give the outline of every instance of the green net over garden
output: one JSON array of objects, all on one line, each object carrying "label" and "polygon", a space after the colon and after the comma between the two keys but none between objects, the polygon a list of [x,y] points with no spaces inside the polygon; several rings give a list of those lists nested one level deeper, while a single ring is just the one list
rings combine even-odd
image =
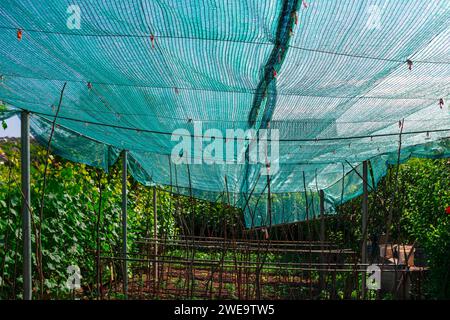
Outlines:
[{"label": "green net over garden", "polygon": [[[314,0],[184,0],[131,0],[123,1],[81,0],[73,7],[71,1],[51,0],[43,1],[2,1],[0,8],[0,97],[3,108],[0,119],[5,119],[24,110],[31,112],[31,129],[35,139],[46,146],[55,121],[51,150],[62,157],[108,170],[117,160],[122,150],[129,150],[129,173],[138,181],[146,185],[168,186],[173,192],[213,201],[222,201],[243,209],[248,227],[299,221],[319,214],[319,190],[324,190],[326,211],[332,214],[336,206],[362,194],[362,161],[370,160],[370,184],[374,187],[386,173],[388,165],[404,161],[411,157],[450,157],[450,115],[449,111],[450,73],[450,1]],[[231,160],[216,150],[214,156],[224,162],[209,164],[206,158],[198,162],[176,164],[171,157],[174,149],[185,136],[173,136],[174,131],[183,129],[195,136],[194,127],[201,124],[203,133],[213,130],[214,134],[200,137],[205,146],[226,136],[226,130],[278,130],[279,156],[270,167],[271,175],[265,175],[266,164],[249,162],[249,144],[245,143]],[[196,153],[194,145],[179,157]],[[61,92],[66,82],[61,105],[58,109]],[[267,209],[269,193],[271,198],[271,210]]]}]

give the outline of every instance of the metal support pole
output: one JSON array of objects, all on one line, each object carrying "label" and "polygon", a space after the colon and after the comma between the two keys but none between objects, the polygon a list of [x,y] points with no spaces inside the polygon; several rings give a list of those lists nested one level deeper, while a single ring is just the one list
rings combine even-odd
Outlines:
[{"label": "metal support pole", "polygon": [[155,254],[154,271],[154,279],[155,287],[156,289],[156,284],[158,281],[158,260],[157,262],[158,256],[158,225],[157,204],[157,191],[155,186],[153,189],[153,207],[154,217],[153,215],[154,221],[154,228],[153,233],[155,241],[154,254]]},{"label": "metal support pole", "polygon": [[320,201],[320,219],[321,223],[320,228],[320,239],[323,243],[325,240],[325,211],[324,194],[323,190],[321,190],[319,191]]},{"label": "metal support pole", "polygon": [[[324,254],[325,249],[324,245],[325,239],[325,216],[324,218],[325,212],[324,194],[323,190],[319,190],[319,196],[320,202],[319,200],[320,212],[320,231],[321,251],[321,255],[320,259],[321,259],[322,266],[324,269],[325,259],[325,252]],[[325,290],[325,285],[324,276],[323,272],[320,272],[320,279],[319,279],[321,290]]]},{"label": "metal support pole", "polygon": [[32,261],[31,256],[31,226],[30,205],[31,201],[30,192],[30,147],[29,128],[30,130],[29,121],[29,113],[26,111],[22,111],[21,116],[21,179],[22,197],[22,224],[23,246],[23,283],[24,287],[23,298],[25,300],[32,300],[32,270],[31,265]]},{"label": "metal support pole", "polygon": [[[363,182],[363,187],[362,210],[362,236],[363,234],[361,253],[361,260],[362,264],[367,264],[367,230],[368,208],[368,187],[367,183],[368,179],[368,162],[364,160],[363,165],[363,176],[362,174]],[[362,299],[366,298],[365,297],[366,289],[366,274],[364,271],[362,279]]]},{"label": "metal support pole", "polygon": [[122,154],[123,165],[122,172],[122,226],[123,232],[122,230],[123,242],[123,291],[126,297],[128,293],[128,274],[127,251],[127,152],[125,149]]}]

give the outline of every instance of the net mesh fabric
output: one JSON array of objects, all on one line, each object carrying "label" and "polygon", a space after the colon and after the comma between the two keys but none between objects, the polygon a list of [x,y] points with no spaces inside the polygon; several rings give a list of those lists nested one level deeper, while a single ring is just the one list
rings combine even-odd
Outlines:
[{"label": "net mesh fabric", "polygon": [[[1,111],[1,120],[23,109],[31,112],[32,133],[40,143],[47,144],[63,84],[67,82],[52,141],[52,151],[66,158],[106,169],[117,160],[121,150],[128,150],[130,174],[142,184],[170,186],[174,192],[214,201],[223,201],[244,209],[248,227],[298,221],[318,215],[318,190],[324,190],[327,212],[332,213],[336,206],[360,194],[362,190],[361,161],[370,160],[375,186],[385,173],[388,165],[398,161],[399,134],[402,129],[400,161],[414,157],[449,157],[450,113],[447,105],[450,87],[450,1],[330,1],[308,0],[306,9],[300,1],[239,0],[231,1],[108,1],[92,0],[80,2],[81,29],[68,29],[67,24],[69,1],[29,1],[9,1],[0,7],[0,99],[9,109]],[[264,165],[251,163],[193,164],[174,164],[170,156],[177,142],[170,138],[174,130],[185,129],[192,133],[195,123],[201,123],[203,131],[216,128],[225,138],[227,129],[277,129],[279,133],[279,170],[267,179],[263,174]],[[267,209],[268,181],[272,199],[271,211]],[[17,29],[22,29],[22,40],[17,39]],[[442,108],[440,98],[447,103]],[[403,129],[398,125],[403,118]]]}]

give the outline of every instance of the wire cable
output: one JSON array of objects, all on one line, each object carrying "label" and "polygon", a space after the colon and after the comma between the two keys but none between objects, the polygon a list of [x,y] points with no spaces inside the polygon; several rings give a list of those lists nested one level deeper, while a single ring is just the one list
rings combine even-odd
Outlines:
[{"label": "wire cable", "polygon": [[[59,119],[76,122],[117,129],[148,133],[161,135],[176,136],[182,136],[197,138],[205,138],[209,139],[213,138],[225,140],[228,139],[225,137],[202,136],[187,134],[175,134],[172,132],[168,132],[138,128],[129,127],[117,125],[102,123],[91,121],[62,116],[58,116]],[[321,138],[299,139],[279,139],[276,141],[285,142],[305,142],[328,141],[345,140],[360,139],[381,137],[396,136],[399,134],[397,133],[386,133],[382,134],[363,135],[353,136],[338,137],[326,138]],[[428,133],[441,132],[445,132],[450,131],[450,128],[443,128],[445,129],[421,130],[417,131],[403,132],[402,135],[421,134]],[[54,117],[54,115],[41,112],[33,111],[28,110],[23,108],[18,108],[24,111],[28,111],[31,113],[42,116],[47,120],[49,120],[44,117]],[[249,139],[243,138],[235,138],[235,140],[247,140]],[[269,138],[267,141],[271,141]]]}]

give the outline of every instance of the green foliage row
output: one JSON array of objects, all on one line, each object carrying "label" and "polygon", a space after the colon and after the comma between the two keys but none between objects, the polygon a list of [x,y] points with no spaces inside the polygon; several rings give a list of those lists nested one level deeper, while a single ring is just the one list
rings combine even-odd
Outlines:
[{"label": "green foliage row", "polygon": [[[35,298],[63,298],[71,296],[65,284],[69,274],[66,267],[78,264],[83,278],[84,291],[91,299],[99,293],[95,290],[97,279],[97,248],[101,255],[120,257],[122,249],[122,226],[121,215],[122,191],[120,161],[107,173],[83,164],[76,164],[53,155],[49,155],[42,220],[40,214],[42,189],[47,153],[45,149],[32,142],[31,147],[31,190],[33,267],[39,262],[39,252],[37,248],[42,248],[42,277],[37,267],[33,269],[33,289]],[[20,188],[20,149],[19,140],[13,140],[0,145],[0,153],[8,160],[0,166],[0,299],[8,299],[21,298],[23,280],[22,275],[21,204],[22,200]],[[214,204],[185,197],[172,195],[168,190],[157,189],[158,231],[159,237],[172,237],[180,233],[189,235],[200,234],[215,236],[223,236],[223,224],[236,228],[237,211],[223,204]],[[144,187],[130,178],[128,182],[128,249],[129,253],[138,252],[140,244],[136,241],[154,236],[153,188]],[[100,282],[108,281],[113,272],[120,277],[122,266],[118,263],[103,270]],[[36,241],[41,233],[41,241]],[[41,277],[44,281],[41,289]]]},{"label": "green foliage row", "polygon": [[[42,277],[35,266],[33,270],[33,289],[35,298],[65,298],[71,296],[65,284],[68,277],[67,266],[78,265],[81,269],[83,288],[87,298],[93,298],[98,294],[95,289],[97,274],[97,245],[101,253],[120,257],[122,232],[121,215],[121,164],[116,164],[107,174],[97,169],[81,164],[75,164],[51,155],[49,159],[42,220],[40,216],[41,198],[46,157],[46,150],[32,143],[31,183],[33,222],[32,231],[33,267],[39,262],[39,248],[42,248]],[[369,238],[388,232],[393,240],[400,243],[415,243],[427,253],[430,275],[427,285],[427,292],[430,298],[450,298],[450,217],[445,214],[445,208],[450,205],[450,165],[448,160],[434,160],[414,159],[398,167],[391,168],[387,176],[380,183],[376,191],[370,193],[369,206]],[[21,298],[22,276],[21,206],[19,148],[18,140],[0,145],[0,154],[4,154],[7,160],[0,168],[0,299]],[[179,234],[191,235],[239,237],[243,228],[242,213],[224,204],[214,204],[171,194],[168,189],[157,191],[159,235],[165,237],[172,237]],[[137,240],[153,236],[153,190],[128,179],[128,221],[129,231],[128,250],[135,253],[138,249]],[[362,237],[360,226],[361,199],[354,199],[339,208],[335,219],[327,219],[327,239],[344,247],[358,250]],[[103,271],[101,282],[107,281],[113,273],[120,276],[120,265],[111,265]],[[197,252],[199,258],[219,259],[221,255]],[[312,239],[318,240],[316,221],[311,223]],[[302,224],[300,235],[308,235],[306,224]],[[387,226],[388,216],[392,214],[392,224]],[[44,281],[41,293],[41,277]],[[182,257],[184,252],[177,252]]]},{"label": "green foliage row", "polygon": [[[387,176],[381,180],[375,191],[369,193],[369,206],[368,239],[379,238],[389,235],[389,241],[393,243],[406,244],[414,244],[416,249],[425,253],[425,261],[429,269],[429,274],[425,284],[427,298],[450,299],[450,234],[450,216],[445,211],[450,204],[450,159],[419,159],[415,158],[399,166],[391,166]],[[336,219],[331,220],[327,228],[328,232],[328,239],[337,243],[342,246],[360,250],[362,236],[361,227],[361,198],[357,198],[339,207]],[[389,225],[389,216],[392,220]]]},{"label": "green foliage row", "polygon": [[[50,155],[45,192],[42,220],[39,213],[43,182],[44,165],[46,157],[46,150],[32,143],[31,176],[33,266],[37,263],[36,238],[41,229],[42,266],[44,282],[42,298],[63,298],[69,293],[66,287],[67,267],[71,265],[79,265],[87,293],[94,294],[96,279],[97,227],[101,253],[120,254],[122,233],[121,214],[121,185],[119,163],[108,174],[82,164],[75,164]],[[1,146],[0,153],[6,154],[7,162],[0,166],[0,299],[21,298],[22,275],[21,208],[19,143],[15,141]],[[128,184],[129,192],[128,202],[129,250],[134,251],[136,237],[152,236],[153,222],[152,190],[129,180]],[[158,192],[157,200],[160,212],[160,232],[171,235],[176,232],[175,221],[169,213],[173,211],[167,192]],[[33,271],[33,287],[35,297],[40,297],[40,276],[36,267]],[[100,188],[102,200],[100,205]]]}]

